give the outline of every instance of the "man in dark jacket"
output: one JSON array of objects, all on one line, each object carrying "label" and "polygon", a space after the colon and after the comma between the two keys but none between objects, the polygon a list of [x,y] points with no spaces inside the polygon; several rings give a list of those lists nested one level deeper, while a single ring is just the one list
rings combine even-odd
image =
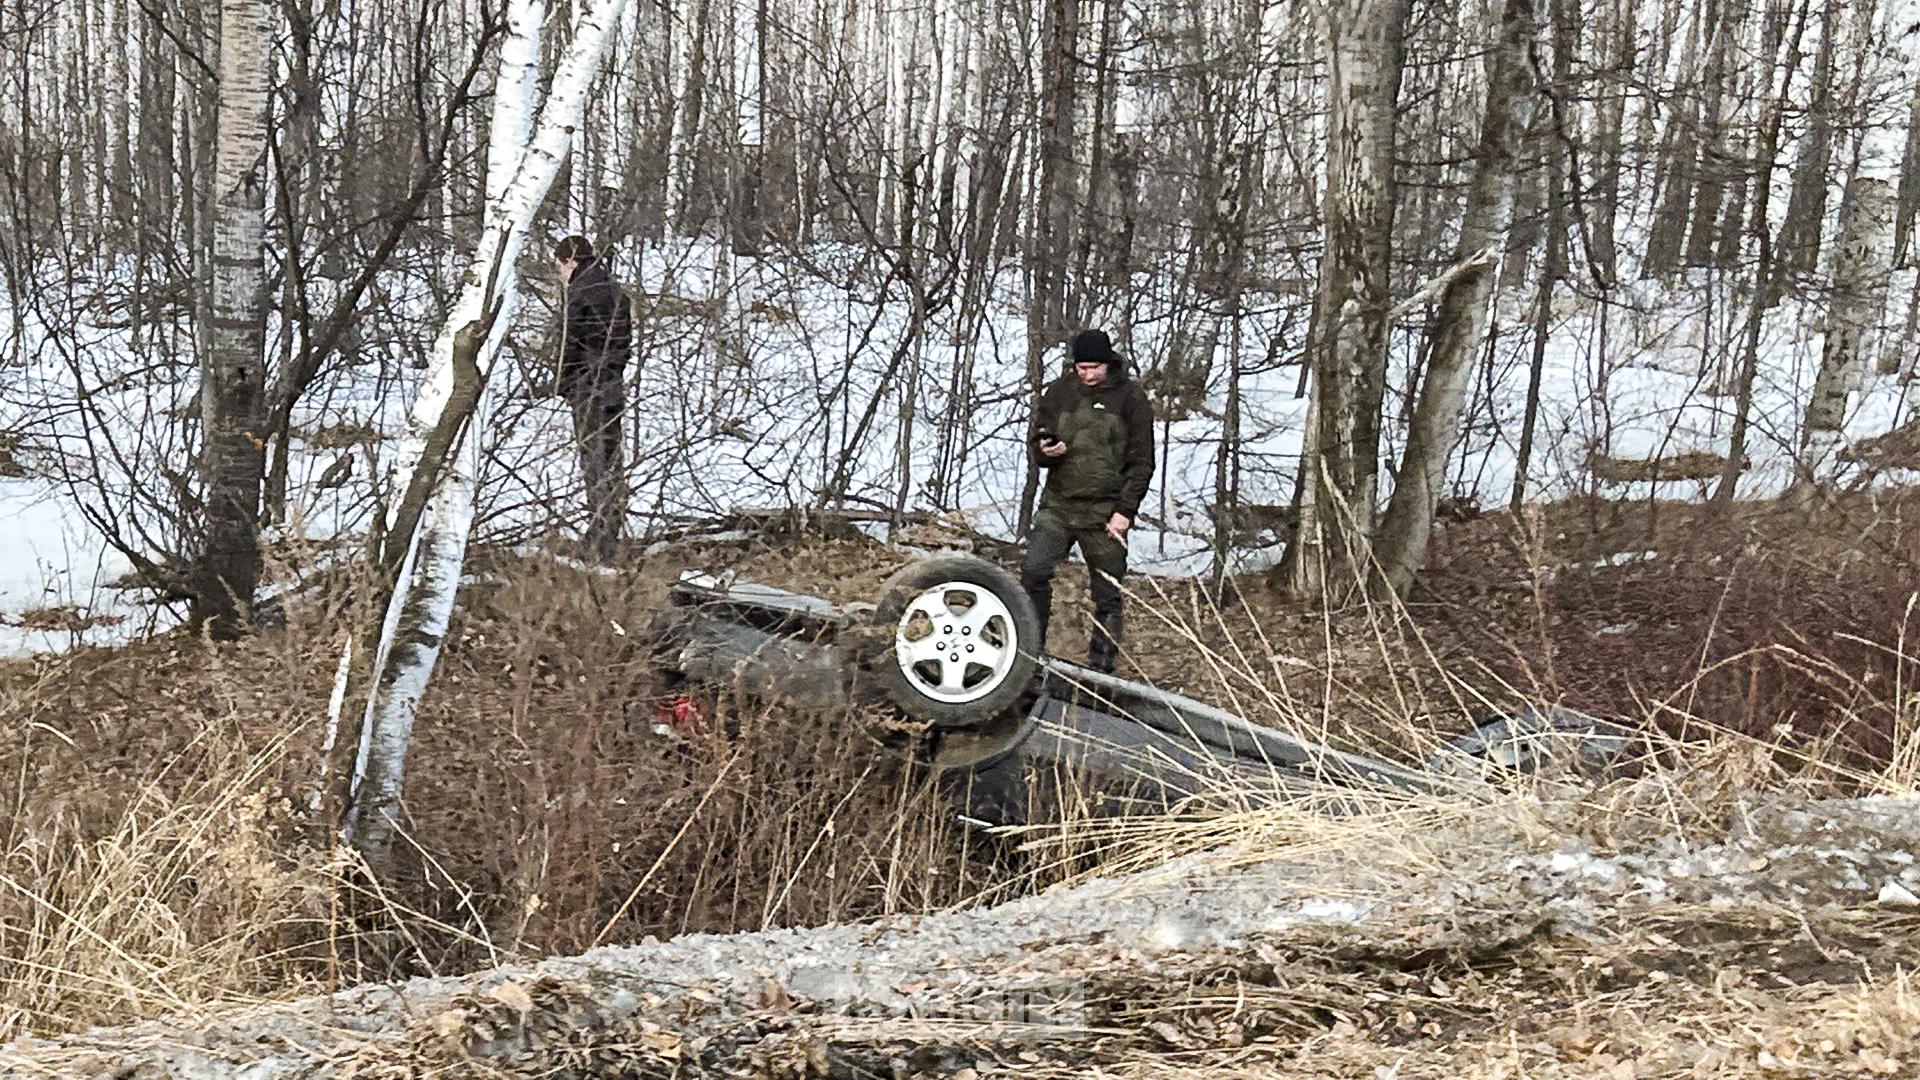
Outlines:
[{"label": "man in dark jacket", "polygon": [[586,546],[596,557],[610,557],[628,510],[623,458],[622,419],[625,405],[624,372],[631,349],[632,330],[629,303],[585,237],[569,235],[555,247],[556,266],[566,287],[558,387],[571,409],[578,453],[589,505],[589,523],[585,536]]},{"label": "man in dark jacket", "polygon": [[1034,461],[1048,476],[1029,539],[1021,581],[1040,614],[1042,649],[1051,608],[1051,585],[1057,566],[1076,542],[1089,568],[1097,624],[1090,645],[1088,667],[1105,672],[1114,671],[1123,627],[1123,595],[1120,584],[1126,572],[1126,536],[1149,486],[1154,467],[1153,413],[1143,390],[1128,378],[1124,360],[1115,353],[1107,333],[1090,329],[1074,335],[1068,346],[1073,369],[1051,384],[1038,398],[1029,445]]}]

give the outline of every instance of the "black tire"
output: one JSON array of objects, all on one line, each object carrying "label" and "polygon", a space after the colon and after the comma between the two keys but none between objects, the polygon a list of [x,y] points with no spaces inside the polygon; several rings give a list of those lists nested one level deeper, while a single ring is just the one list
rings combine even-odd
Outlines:
[{"label": "black tire", "polygon": [[[1004,569],[971,555],[948,555],[921,560],[904,567],[885,582],[873,616],[867,662],[889,700],[906,715],[939,726],[969,726],[993,719],[1019,704],[1032,685],[1039,663],[1036,653],[1040,633],[1038,616],[1018,581]],[[909,607],[934,589],[949,584],[963,587],[943,594],[947,604],[968,594],[990,596],[1005,612],[989,611],[978,640],[1011,656],[996,655],[995,664],[979,663],[959,652],[953,653],[965,675],[963,686],[950,694],[966,700],[944,700],[937,695],[932,668],[947,669],[937,658],[917,664],[902,663],[897,648],[905,621],[915,617]],[[964,621],[970,608],[955,609]]]}]

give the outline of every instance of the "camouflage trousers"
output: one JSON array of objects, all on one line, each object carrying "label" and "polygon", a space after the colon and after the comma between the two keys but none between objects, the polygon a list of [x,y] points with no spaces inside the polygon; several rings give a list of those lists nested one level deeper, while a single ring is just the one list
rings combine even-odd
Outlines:
[{"label": "camouflage trousers", "polygon": [[1076,544],[1088,566],[1096,621],[1090,642],[1087,667],[1110,674],[1116,666],[1123,629],[1124,594],[1121,585],[1126,573],[1127,547],[1106,532],[1104,516],[1095,526],[1079,524],[1091,515],[1068,515],[1044,506],[1036,515],[1022,566],[1021,583],[1039,614],[1041,633],[1040,647],[1043,651],[1051,612],[1052,584],[1057,568]]}]

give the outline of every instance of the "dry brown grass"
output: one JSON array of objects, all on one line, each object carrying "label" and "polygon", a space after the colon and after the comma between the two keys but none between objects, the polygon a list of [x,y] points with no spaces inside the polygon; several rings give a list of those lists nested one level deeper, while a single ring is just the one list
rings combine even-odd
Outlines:
[{"label": "dry brown grass", "polygon": [[[0,807],[0,997],[9,1002],[0,1037],[193,1008],[206,1001],[451,971],[655,935],[810,924],[948,907],[983,886],[996,854],[962,831],[911,759],[912,740],[883,717],[799,715],[723,698],[716,715],[727,731],[682,743],[652,733],[652,673],[638,638],[677,566],[660,561],[622,578],[591,577],[550,562],[483,552],[416,729],[403,844],[386,878],[374,882],[333,843],[333,787],[352,745],[321,755],[325,709],[343,626],[358,625],[354,583],[335,579],[288,605],[286,626],[237,645],[212,645],[179,634],[122,648],[0,663],[0,765],[10,796]],[[845,555],[830,551],[780,556],[827,579]]]},{"label": "dry brown grass", "polygon": [[[1125,947],[1076,969],[1086,980],[1075,1029],[1037,1035],[1029,1055],[1007,1056],[1005,1032],[977,1038],[976,1075],[1050,1080],[1093,1075],[1117,1077],[1551,1078],[1910,1076],[1920,1067],[1920,1000],[1911,941],[1920,924],[1909,910],[1809,900],[1790,906],[1756,896],[1722,895],[1712,904],[1632,902],[1583,933],[1541,933],[1557,914],[1517,895],[1515,907],[1419,914],[1412,923],[1283,932],[1273,942],[1191,958],[1178,978],[1129,976],[1138,961]],[[1326,897],[1383,909],[1438,882],[1469,881],[1461,867],[1498,868],[1522,853],[1560,850],[1573,839],[1602,854],[1663,849],[1677,835],[1714,843],[1750,802],[1892,789],[1914,795],[1916,778],[1894,766],[1872,774],[1806,749],[1718,730],[1685,745],[1658,734],[1639,767],[1609,782],[1508,787],[1492,800],[1391,798],[1334,817],[1291,806],[1227,809],[1147,821],[1027,830],[1026,843],[1040,853],[1105,858],[1105,867],[1141,868],[1179,857],[1183,868],[1279,860]]]},{"label": "dry brown grass", "polygon": [[1727,457],[1712,452],[1695,450],[1647,459],[1627,459],[1595,455],[1588,460],[1588,469],[1596,479],[1609,484],[1690,480],[1704,481],[1718,478],[1726,467]]},{"label": "dry brown grass", "polygon": [[328,926],[341,869],[296,799],[317,774],[313,701],[324,701],[325,675],[305,669],[310,656],[295,644],[304,628],[234,649],[218,649],[177,638],[0,664],[0,771],[8,779],[0,813],[0,996],[5,1034],[67,1028],[161,1011],[195,1010],[206,1002],[317,986],[327,973],[322,942],[350,928]]},{"label": "dry brown grass", "polygon": [[49,790],[31,783],[35,759],[81,746],[47,719],[9,726],[9,737],[26,743],[9,755],[16,800],[6,815],[5,847],[0,863],[0,1038],[156,1012],[192,1012],[208,1002],[314,986],[314,965],[297,962],[304,945],[322,939],[336,880],[326,852],[311,850],[286,834],[289,810],[273,782],[287,760],[284,740],[249,746],[225,725],[215,721],[183,734],[177,752],[122,771],[103,759],[90,785]]},{"label": "dry brown grass", "polygon": [[1911,664],[1911,604],[1920,576],[1920,530],[1911,529],[1915,492],[1896,490],[1836,498],[1802,513],[1766,503],[1724,510],[1672,503],[1575,501],[1516,519],[1503,513],[1439,534],[1434,565],[1414,595],[1413,614],[1450,669],[1476,665],[1535,699],[1557,701],[1606,715],[1651,719],[1683,735],[1690,725],[1734,729],[1772,741],[1777,727],[1791,727],[1790,743],[1825,744],[1867,770],[1906,752],[1913,724],[1909,691],[1920,673]]},{"label": "dry brown grass", "polygon": [[[1715,841],[1745,800],[1920,792],[1920,718],[1914,706],[1907,539],[1894,513],[1855,502],[1825,523],[1744,510],[1725,523],[1662,508],[1670,520],[1541,538],[1539,522],[1507,550],[1511,577],[1466,581],[1445,565],[1430,590],[1495,602],[1435,617],[1430,591],[1409,610],[1361,604],[1318,614],[1318,641],[1309,615],[1266,597],[1222,610],[1186,582],[1156,592],[1153,658],[1246,713],[1313,738],[1416,757],[1470,716],[1562,695],[1556,682],[1604,661],[1642,690],[1600,711],[1645,726],[1648,743],[1617,779],[1596,785],[1504,785],[1493,799],[1384,796],[1336,817],[1293,806],[1251,806],[1228,790],[1206,793],[1183,813],[1145,820],[1081,820],[1023,831],[1023,846],[1051,866],[1086,874],[1143,868],[1174,859],[1317,861],[1359,851],[1389,882],[1357,883],[1349,898],[1374,902],[1462,857],[1458,838],[1493,834],[1517,851],[1576,838],[1603,851],[1638,849],[1676,836]],[[1121,1033],[1078,1043],[1075,1057],[975,1061],[979,1076],[1282,1077],[1392,1078],[1905,1076],[1920,1073],[1920,1001],[1913,983],[1913,916],[1869,907],[1786,909],[1732,896],[1733,909],[1653,905],[1596,937],[1518,940],[1482,951],[1439,951],[1412,963],[1387,955],[1293,953],[1288,965],[1229,968],[1219,986],[1147,982],[1092,1001],[1087,1023]],[[1619,573],[1624,603],[1665,602],[1696,615],[1676,629],[1698,643],[1680,650],[1663,640],[1636,658],[1631,638],[1601,659],[1576,654],[1594,628],[1574,604],[1587,567],[1566,563],[1648,546],[1662,554]],[[1719,593],[1702,595],[1708,567],[1720,567]],[[1895,556],[1876,565],[1861,548]]]},{"label": "dry brown grass", "polygon": [[92,613],[74,605],[63,605],[26,609],[7,619],[11,624],[21,629],[38,632],[79,634],[91,629],[118,625],[126,621],[124,616]]},{"label": "dry brown grass", "polygon": [[[910,762],[911,736],[881,716],[807,716],[723,700],[724,735],[673,743],[650,733],[652,683],[636,637],[680,566],[734,564],[743,575],[843,600],[862,599],[907,556],[855,542],[755,550],[723,545],[679,550],[615,579],[483,552],[416,732],[405,846],[391,876],[374,885],[334,851],[326,816],[305,811],[322,773],[319,727],[342,626],[356,625],[350,587],[289,608],[287,627],[233,648],[176,639],[0,666],[0,769],[9,780],[0,911],[0,984],[10,1005],[0,1036],[194,1008],[216,999],[482,966],[507,957],[573,952],[601,940],[818,923],[948,908],[1185,857],[1322,860],[1356,852],[1405,876],[1445,867],[1430,840],[1496,818],[1511,830],[1526,789],[1488,800],[1385,796],[1341,818],[1257,802],[1224,785],[1165,818],[1082,818],[993,840],[962,832]],[[1698,599],[1709,561],[1669,558],[1671,538],[1702,532],[1698,522],[1579,530],[1573,513],[1522,528],[1493,514],[1444,540],[1440,567],[1411,607],[1294,607],[1251,581],[1223,608],[1190,583],[1136,582],[1133,660],[1148,674],[1309,738],[1416,760],[1480,713],[1555,697],[1652,723],[1665,734],[1637,773],[1582,796],[1576,817],[1518,817],[1532,843],[1572,834],[1606,846],[1722,828],[1736,794],[1768,786],[1808,792],[1912,789],[1920,774],[1920,728],[1905,636],[1884,596],[1833,605],[1872,575],[1788,599],[1774,613],[1826,611],[1790,642],[1760,641],[1741,565],[1715,605]],[[1910,995],[1893,943],[1912,928],[1895,920],[1851,926],[1741,925],[1736,940],[1698,942],[1684,971],[1605,982],[1596,972],[1686,938],[1670,925],[1626,926],[1608,949],[1514,941],[1466,958],[1323,957],[1273,987],[1229,963],[1213,983],[1113,986],[1124,1036],[1102,1060],[1111,1075],[1759,1075],[1787,1053],[1837,1072],[1914,1059]],[[1693,645],[1668,637],[1625,669],[1637,692],[1606,697],[1588,621],[1599,612],[1594,581],[1612,581],[1629,610],[1690,584]],[[1752,952],[1845,933],[1874,967],[1847,984],[1819,982],[1797,969],[1768,985]],[[1795,547],[1765,568],[1863,575],[1846,542]],[[1611,579],[1582,561],[1650,542],[1664,557]],[[1806,711],[1768,712],[1808,685],[1822,687],[1820,725]],[[1068,1075],[1040,1060],[995,1066],[1008,1075]],[[1752,664],[1802,681],[1761,693]],[[1853,728],[1881,732],[1870,756]],[[1731,713],[1721,696],[1746,686]]]},{"label": "dry brown grass", "polygon": [[[680,564],[663,558],[624,578],[584,577],[553,565],[522,566],[470,595],[455,625],[440,675],[442,690],[422,713],[417,753],[445,775],[463,777],[433,800],[411,799],[412,833],[428,851],[442,852],[439,869],[413,867],[415,889],[430,890],[442,870],[513,915],[493,936],[541,952],[568,952],[595,943],[623,903],[627,911],[607,935],[617,940],[690,931],[724,931],[836,921],[951,904],[977,885],[974,856],[924,776],[912,768],[913,738],[883,716],[810,714],[722,696],[718,701],[720,728],[708,738],[676,743],[652,734],[654,678],[638,636]],[[842,544],[748,556],[790,566],[781,578],[751,565],[742,573],[809,586],[810,578],[848,585]]]},{"label": "dry brown grass", "polygon": [[[1771,907],[1752,897],[1726,897],[1733,907],[1650,905],[1598,935],[1437,950],[1416,960],[1353,949],[1331,955],[1296,946],[1285,965],[1230,970],[1219,986],[1139,984],[1103,1004],[1124,1014],[1121,1036],[1096,1043],[1101,1076],[1337,1076],[1341,1078],[1650,1078],[1654,1076],[1911,1076],[1920,1070],[1920,994],[1915,994],[1911,913],[1868,907]],[[1914,604],[1893,567],[1865,567],[1831,540],[1817,540],[1759,567],[1725,567],[1721,595],[1739,592],[1741,576],[1800,565],[1786,591],[1774,577],[1771,611],[1824,611],[1829,620],[1802,622],[1791,645],[1763,640],[1778,620],[1732,626],[1728,651],[1715,653],[1715,626],[1692,627],[1708,643],[1656,698],[1617,702],[1615,717],[1645,724],[1643,756],[1608,783],[1503,786],[1496,798],[1383,798],[1341,817],[1303,813],[1301,807],[1243,807],[1224,797],[1184,817],[1029,830],[1027,846],[1064,859],[1090,856],[1129,868],[1204,852],[1210,861],[1298,859],[1305,868],[1356,851],[1387,880],[1333,874],[1328,895],[1383,902],[1403,883],[1462,857],[1458,838],[1469,835],[1511,852],[1574,838],[1608,852],[1679,836],[1718,841],[1745,799],[1920,793],[1920,760],[1907,629]],[[1437,657],[1457,623],[1368,605],[1322,617],[1366,630],[1326,636],[1330,646],[1286,677],[1261,670],[1261,658],[1283,654],[1232,614],[1164,602],[1155,610],[1251,715],[1319,737],[1347,734],[1329,714],[1375,688],[1371,733],[1396,747],[1424,748],[1462,715],[1529,697],[1489,662],[1449,667]],[[1764,714],[1763,683],[1747,675],[1745,709],[1731,725],[1710,719],[1726,670],[1773,664],[1823,688],[1814,709]],[[1040,1055],[1039,1061],[979,1063],[981,1076],[1085,1077],[1090,1061]],[[1654,596],[1700,572],[1683,564],[1642,566],[1635,586]],[[1792,523],[1747,519],[1740,526],[1780,543]],[[1623,535],[1614,542],[1660,544],[1675,534]],[[1740,623],[1732,600],[1700,611]],[[1359,676],[1369,650],[1387,672]],[[1113,1025],[1117,1017],[1094,1006],[1088,1023]],[[1865,586],[1856,608],[1831,602]],[[1442,850],[1427,846],[1434,835],[1456,838]],[[1552,609],[1534,589],[1534,614]],[[1633,672],[1673,661],[1663,654]]]}]

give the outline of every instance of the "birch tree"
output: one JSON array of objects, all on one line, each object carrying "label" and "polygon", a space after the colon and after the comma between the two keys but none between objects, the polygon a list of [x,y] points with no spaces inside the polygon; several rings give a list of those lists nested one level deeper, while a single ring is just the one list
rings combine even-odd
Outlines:
[{"label": "birch tree", "polygon": [[1818,265],[1827,206],[1834,106],[1833,77],[1835,42],[1842,6],[1839,0],[1824,0],[1820,24],[1820,35],[1811,82],[1812,98],[1808,105],[1809,129],[1800,142],[1799,156],[1792,173],[1792,189],[1778,243],[1783,262],[1792,270],[1811,274]]},{"label": "birch tree", "polygon": [[430,367],[410,413],[407,431],[395,463],[393,491],[404,493],[389,514],[384,560],[396,569],[375,652],[371,687],[362,724],[346,827],[348,837],[373,866],[384,864],[394,831],[411,731],[450,621],[474,512],[474,432],[470,417],[492,374],[518,295],[515,267],[536,214],[553,184],[583,111],[589,87],[626,0],[577,4],[572,36],[536,119],[533,113],[544,0],[514,0],[493,117],[487,220],[453,306],[437,338]]},{"label": "birch tree", "polygon": [[1782,269],[1776,257],[1777,248],[1770,216],[1775,165],[1791,88],[1801,59],[1803,42],[1810,15],[1804,2],[1788,34],[1782,40],[1781,57],[1774,59],[1772,69],[1784,69],[1762,122],[1759,155],[1760,167],[1752,215],[1747,226],[1754,255],[1750,296],[1742,340],[1742,353],[1734,384],[1734,411],[1726,459],[1711,498],[1713,505],[1724,509],[1734,501],[1745,460],[1760,358],[1760,341],[1764,314],[1773,306],[1781,287]]},{"label": "birch tree", "polygon": [[1457,249],[1457,264],[1443,292],[1435,324],[1431,356],[1376,552],[1381,586],[1404,596],[1425,556],[1435,508],[1441,496],[1447,463],[1459,435],[1459,420],[1474,362],[1482,348],[1497,278],[1498,258],[1512,219],[1516,146],[1532,121],[1538,99],[1530,50],[1538,34],[1533,0],[1505,0],[1497,45],[1490,56],[1487,101]]},{"label": "birch tree", "polygon": [[1905,149],[1901,169],[1895,239],[1896,258],[1905,264],[1910,260],[1920,259],[1911,252],[1916,216],[1920,216],[1920,73],[1915,73],[1912,78],[1913,86],[1911,102],[1909,106]]},{"label": "birch tree", "polygon": [[1615,86],[1608,87],[1598,109],[1597,134],[1597,175],[1592,187],[1593,204],[1592,241],[1598,279],[1609,286],[1617,280],[1616,226],[1622,207],[1623,140],[1631,79],[1640,60],[1637,27],[1638,0],[1611,0],[1612,18],[1608,22],[1613,50],[1611,66],[1621,76]]},{"label": "birch tree", "polygon": [[261,562],[257,526],[264,447],[257,431],[263,372],[265,300],[262,247],[265,217],[268,71],[271,39],[271,8],[266,0],[222,0],[218,127],[211,207],[213,215],[212,290],[201,365],[202,467],[207,522],[195,572],[193,620],[208,626],[215,637],[229,638],[241,634],[259,579]]},{"label": "birch tree", "polygon": [[1327,561],[1344,556],[1354,568],[1366,566],[1378,464],[1379,414],[1385,385],[1394,194],[1395,107],[1401,80],[1410,0],[1349,0],[1328,10],[1329,55],[1328,138],[1323,230],[1325,236],[1311,352],[1313,420],[1300,467],[1302,513],[1294,542],[1285,555],[1285,574],[1294,591],[1311,595],[1324,588]]},{"label": "birch tree", "polygon": [[1801,442],[1801,456],[1789,502],[1805,503],[1826,483],[1828,467],[1843,438],[1843,429],[1850,395],[1863,387],[1868,368],[1868,344],[1884,310],[1892,264],[1891,240],[1895,205],[1893,184],[1884,176],[1858,175],[1847,185],[1841,238],[1833,260],[1833,299],[1819,369],[1805,410]]},{"label": "birch tree", "polygon": [[[1789,503],[1804,504],[1827,487],[1834,452],[1840,447],[1850,394],[1864,387],[1874,338],[1885,309],[1889,280],[1896,259],[1893,244],[1897,212],[1897,185],[1905,151],[1903,135],[1890,125],[1870,127],[1863,133],[1857,165],[1844,193],[1840,240],[1832,256],[1832,297],[1821,361],[1804,415],[1795,483],[1786,496]],[[1886,77],[1882,82],[1903,89],[1920,49],[1920,14],[1908,3],[1895,3],[1874,35],[1886,44],[1870,67]]]}]

